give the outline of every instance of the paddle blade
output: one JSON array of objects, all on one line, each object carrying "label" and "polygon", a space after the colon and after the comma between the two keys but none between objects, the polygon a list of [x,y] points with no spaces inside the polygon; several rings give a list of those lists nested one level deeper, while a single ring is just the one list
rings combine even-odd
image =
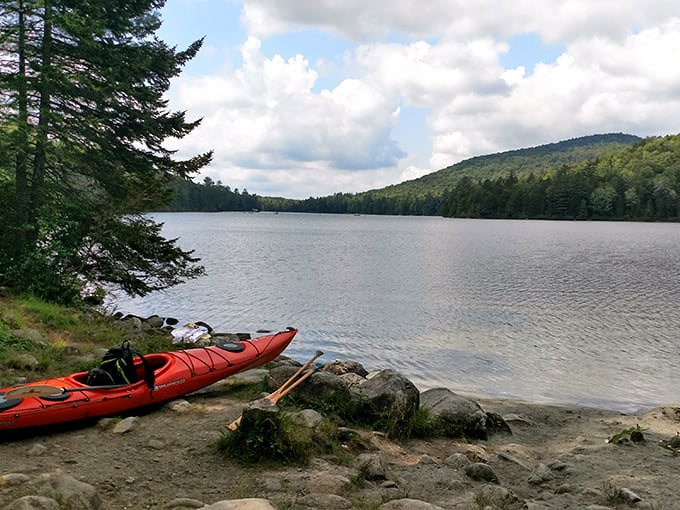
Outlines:
[{"label": "paddle blade", "polygon": [[11,389],[3,395],[6,400],[18,398],[41,397],[54,396],[63,393],[63,389],[55,386],[45,385],[30,385],[26,386],[23,386]]}]

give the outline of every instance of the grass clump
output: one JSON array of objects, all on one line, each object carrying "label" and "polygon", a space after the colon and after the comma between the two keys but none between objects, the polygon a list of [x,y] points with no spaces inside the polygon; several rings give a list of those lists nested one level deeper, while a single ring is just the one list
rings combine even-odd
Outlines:
[{"label": "grass clump", "polygon": [[217,445],[218,450],[230,458],[242,464],[271,463],[294,464],[304,464],[309,460],[311,453],[312,434],[310,430],[295,425],[288,413],[278,412],[265,415],[245,416],[237,429],[233,431],[227,430],[222,433]]}]

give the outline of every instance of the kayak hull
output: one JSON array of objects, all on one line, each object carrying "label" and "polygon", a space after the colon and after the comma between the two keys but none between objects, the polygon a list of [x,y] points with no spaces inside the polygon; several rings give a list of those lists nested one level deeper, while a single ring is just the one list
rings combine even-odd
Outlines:
[{"label": "kayak hull", "polygon": [[58,394],[47,396],[25,396],[21,398],[4,398],[5,394],[18,387],[0,389],[0,430],[16,430],[60,424],[124,413],[130,410],[169,401],[207,386],[234,374],[263,365],[279,356],[288,346],[298,331],[290,327],[285,331],[253,339],[212,346],[149,354],[144,356],[154,372],[155,386],[149,389],[144,379],[144,368],[140,359],[134,359],[140,380],[132,384],[120,387],[102,388],[90,388],[86,383],[88,372],[79,372],[63,377],[48,379],[20,386],[22,390],[30,391],[30,387],[46,385],[64,389]]}]

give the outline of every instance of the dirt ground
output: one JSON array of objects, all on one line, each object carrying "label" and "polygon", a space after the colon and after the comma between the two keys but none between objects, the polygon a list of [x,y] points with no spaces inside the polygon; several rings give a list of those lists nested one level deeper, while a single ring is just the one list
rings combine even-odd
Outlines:
[{"label": "dirt ground", "polygon": [[[255,497],[268,498],[276,508],[296,508],[296,500],[321,488],[316,481],[321,473],[347,479],[349,483],[336,487],[337,493],[352,502],[352,508],[377,508],[382,501],[407,497],[426,501],[444,508],[485,508],[480,494],[487,483],[475,481],[445,461],[454,453],[463,453],[469,460],[487,463],[498,476],[500,486],[507,489],[530,508],[627,508],[680,509],[680,457],[660,446],[660,441],[668,441],[680,431],[680,407],[658,408],[637,416],[597,410],[525,404],[518,402],[478,400],[484,410],[498,412],[506,418],[514,434],[493,436],[487,441],[444,440],[395,442],[365,430],[374,451],[379,451],[387,472],[387,480],[359,483],[351,464],[337,464],[328,459],[316,459],[305,467],[243,467],[224,458],[214,447],[224,427],[240,415],[244,402],[236,398],[226,381],[185,398],[192,404],[187,410],[172,410],[168,405],[140,414],[138,427],[121,435],[98,423],[24,437],[0,437],[0,476],[20,472],[31,477],[59,470],[94,486],[99,492],[104,510],[164,508],[179,498],[190,498],[208,504],[223,500]],[[16,484],[0,483],[0,508],[36,489],[31,483]],[[624,430],[638,425],[643,429],[644,442],[607,443],[607,439]],[[539,481],[529,481],[540,464],[548,465],[548,475]],[[488,508],[516,508],[508,501]]]}]

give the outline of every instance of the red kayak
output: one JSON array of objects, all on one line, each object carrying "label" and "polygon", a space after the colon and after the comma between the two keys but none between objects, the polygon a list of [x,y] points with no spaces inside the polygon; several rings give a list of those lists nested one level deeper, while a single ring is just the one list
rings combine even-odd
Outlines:
[{"label": "red kayak", "polygon": [[[285,331],[253,339],[227,343],[211,346],[145,355],[145,365],[140,358],[135,358],[134,365],[139,375],[138,381],[128,385],[108,386],[87,386],[88,372],[75,373],[65,377],[54,378],[0,390],[0,430],[14,430],[58,424],[99,417],[116,415],[130,410],[171,400],[202,388],[236,373],[261,366],[273,360],[285,350],[297,332],[293,327]],[[149,387],[144,365],[153,369],[154,379],[153,387]]]}]

